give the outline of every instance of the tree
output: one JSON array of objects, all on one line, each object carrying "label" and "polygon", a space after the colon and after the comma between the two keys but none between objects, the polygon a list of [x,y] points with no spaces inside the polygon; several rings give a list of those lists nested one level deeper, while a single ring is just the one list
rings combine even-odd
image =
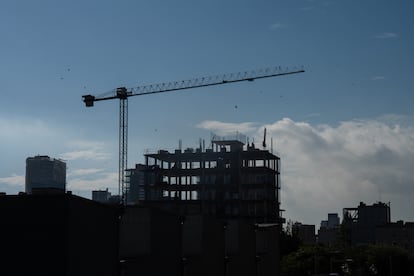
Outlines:
[{"label": "tree", "polygon": [[288,221],[285,228],[283,228],[280,237],[280,251],[281,257],[282,257],[291,253],[297,251],[302,244],[301,240],[293,233],[293,221],[289,220]]},{"label": "tree", "polygon": [[300,276],[311,275],[330,272],[331,256],[330,248],[328,247],[317,245],[311,246],[304,246],[300,247],[297,251],[283,257],[281,263],[282,275],[289,276]]}]

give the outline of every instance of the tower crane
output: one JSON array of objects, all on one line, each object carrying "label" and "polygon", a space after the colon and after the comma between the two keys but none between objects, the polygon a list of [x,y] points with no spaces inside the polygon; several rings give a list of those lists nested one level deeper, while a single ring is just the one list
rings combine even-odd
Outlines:
[{"label": "tower crane", "polygon": [[116,99],[120,99],[119,114],[119,160],[118,183],[118,192],[121,204],[126,204],[126,198],[127,188],[125,184],[125,170],[127,166],[128,126],[128,98],[134,96],[138,96],[182,90],[212,86],[239,82],[281,76],[301,73],[305,72],[303,68],[299,69],[295,68],[292,70],[288,68],[275,67],[270,68],[220,75],[196,78],[187,80],[168,82],[135,87],[133,88],[119,87],[107,93],[94,96],[90,94],[81,96],[83,101],[87,107],[93,107],[95,102],[100,101]]}]

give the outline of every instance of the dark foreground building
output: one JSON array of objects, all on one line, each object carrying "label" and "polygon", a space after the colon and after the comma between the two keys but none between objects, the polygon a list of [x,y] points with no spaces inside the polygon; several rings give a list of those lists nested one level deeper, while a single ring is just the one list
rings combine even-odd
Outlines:
[{"label": "dark foreground building", "polygon": [[58,275],[89,276],[93,275],[110,276],[117,275],[118,263],[118,214],[115,208],[73,195],[60,193],[62,194],[14,195],[0,195],[0,235],[2,239],[1,244],[0,275]]},{"label": "dark foreground building", "polygon": [[253,224],[246,220],[229,220],[225,222],[211,217],[199,215],[178,216],[172,213],[156,208],[137,205],[125,207],[120,226],[120,256],[121,270],[120,275],[129,276],[135,275],[204,276],[214,275],[233,276],[245,275],[250,276],[278,275],[278,260],[279,249],[278,245],[279,229],[275,224]]},{"label": "dark foreground building", "polygon": [[[127,198],[129,203],[121,225],[121,234],[127,228],[130,235],[120,238],[137,242],[136,236],[146,228],[138,227],[137,218],[143,215],[132,215],[132,213],[142,213],[138,206],[144,207],[152,211],[145,214],[151,226],[150,237],[152,252],[156,255],[151,255],[151,262],[140,263],[144,258],[135,245],[134,250],[126,252],[121,248],[121,256],[125,258],[124,264],[131,275],[135,275],[150,265],[161,273],[148,275],[219,275],[277,275],[279,268],[279,236],[283,220],[280,214],[279,192],[280,188],[280,158],[267,150],[257,148],[252,144],[245,144],[237,137],[232,139],[215,136],[212,140],[211,148],[204,149],[201,142],[199,148],[178,149],[173,152],[161,150],[156,153],[145,154],[145,164],[138,164],[135,168],[127,170]],[[174,258],[166,258],[166,253],[161,256],[157,250],[159,242],[167,238],[181,240],[177,249],[180,266],[156,266],[155,260],[168,262]],[[175,222],[165,219],[164,223],[155,223],[165,213],[177,217]],[[121,247],[130,243],[121,242]],[[164,269],[171,267],[167,274]],[[165,228],[156,229],[155,225]]]},{"label": "dark foreground building", "polygon": [[232,276],[270,276],[279,275],[279,237],[282,220],[279,210],[279,171],[280,165],[279,158],[266,150],[261,150],[236,140],[213,140],[213,148],[170,152],[164,151],[146,155],[146,163],[129,171],[129,205],[110,204],[106,190],[102,203],[74,196],[61,190],[43,186],[34,194],[0,195],[0,234],[4,239],[1,245],[2,253],[0,275],[97,275],[101,276],[110,275],[130,276],[134,275],[205,276],[215,275]]}]

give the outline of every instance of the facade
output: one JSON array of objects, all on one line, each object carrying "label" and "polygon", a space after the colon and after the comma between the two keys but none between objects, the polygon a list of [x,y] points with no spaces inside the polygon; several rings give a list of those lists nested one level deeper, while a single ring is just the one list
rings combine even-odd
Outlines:
[{"label": "facade", "polygon": [[336,244],[339,240],[340,228],[340,221],[339,217],[337,213],[329,213],[328,216],[328,220],[325,220],[321,221],[320,229],[318,231],[318,243],[326,245],[332,245]]},{"label": "facade", "polygon": [[340,221],[339,217],[337,213],[328,213],[328,220],[325,220],[321,221],[320,227],[322,228],[326,228],[330,229],[339,227]]},{"label": "facade", "polygon": [[280,158],[266,150],[261,150],[237,140],[225,140],[213,139],[211,148],[204,150],[200,147],[196,149],[176,150],[172,153],[161,150],[156,153],[145,154],[145,164],[129,170],[127,175],[128,197],[132,202],[141,201],[182,215],[193,214],[200,214],[225,219],[248,219],[257,223],[281,223],[279,194],[280,186]]},{"label": "facade", "polygon": [[127,169],[126,172],[126,177],[128,180],[129,184],[127,196],[126,196],[128,205],[129,204],[135,204],[141,201],[145,200],[145,178],[146,166],[141,164],[136,164],[136,167],[133,169]]},{"label": "facade", "polygon": [[[277,275],[280,267],[279,237],[283,220],[280,213],[280,158],[266,150],[257,149],[253,144],[247,145],[237,138],[232,139],[215,136],[212,140],[211,147],[206,149],[200,144],[199,148],[178,149],[173,152],[163,150],[145,154],[145,163],[128,170],[126,175],[127,193],[127,213],[139,207],[162,211],[178,218],[181,222],[179,229],[179,237],[173,238],[177,233],[176,223],[170,221],[171,227],[161,223],[159,226],[169,240],[181,240],[180,248],[176,248],[175,256],[182,256],[179,269],[179,275]],[[134,253],[128,257],[130,267],[145,267],[151,264],[137,265],[143,258]],[[155,237],[152,242],[156,248],[157,241]],[[174,271],[169,271],[168,275],[175,275]],[[166,256],[159,256],[158,261]],[[157,221],[155,217],[149,221]],[[130,235],[136,235],[136,230]]]},{"label": "facade", "polygon": [[103,203],[108,203],[109,200],[111,196],[111,193],[110,193],[107,188],[106,190],[96,190],[92,191],[92,200],[95,201]]},{"label": "facade", "polygon": [[340,221],[339,217],[337,213],[328,213],[327,228],[334,228],[339,227]]},{"label": "facade", "polygon": [[360,244],[371,244],[375,243],[376,239],[375,234],[376,227],[385,225],[391,223],[390,210],[390,205],[385,203],[379,202],[372,205],[366,205],[365,203],[361,202],[357,208],[343,208],[343,223],[344,235],[346,242],[353,245]]},{"label": "facade", "polygon": [[303,243],[304,244],[314,244],[316,243],[315,226],[316,225],[308,225],[297,222],[292,225],[292,233],[300,239]]},{"label": "facade", "polygon": [[48,156],[40,156],[28,157],[26,160],[26,162],[25,193],[30,194],[40,192],[65,192],[66,186],[66,163],[61,160],[51,158]]},{"label": "facade", "polygon": [[118,195],[111,195],[111,192],[108,191],[108,189],[104,190],[96,190],[92,191],[92,200],[98,202],[106,204],[115,205],[119,205],[120,201],[120,196]]},{"label": "facade", "polygon": [[120,275],[172,275],[183,276],[198,275],[202,276],[215,275],[233,276],[244,275],[251,275],[266,276],[277,275],[277,261],[279,257],[278,246],[278,240],[279,228],[274,224],[254,224],[241,220],[229,220],[225,222],[211,217],[200,215],[176,216],[178,215],[156,208],[147,207],[139,204],[126,206],[124,210],[120,224],[120,244],[119,251],[121,267]]},{"label": "facade", "polygon": [[179,217],[164,211],[153,208],[148,208],[136,205],[134,206],[127,206],[124,210],[120,224],[120,235],[119,254],[122,265],[120,275],[126,276],[133,275],[182,275],[182,242],[181,233],[182,225]]},{"label": "facade", "polygon": [[118,231],[119,213],[116,208],[102,204],[66,193],[54,194],[36,194],[28,195],[23,193],[19,195],[0,195],[0,201],[1,233],[3,238],[1,244],[2,256],[0,268],[0,275],[61,275],[74,276],[105,275],[109,276],[118,275]]},{"label": "facade", "polygon": [[377,227],[376,230],[376,243],[379,244],[398,246],[407,250],[410,254],[414,256],[414,222],[410,222],[396,221],[398,222],[390,223]]}]

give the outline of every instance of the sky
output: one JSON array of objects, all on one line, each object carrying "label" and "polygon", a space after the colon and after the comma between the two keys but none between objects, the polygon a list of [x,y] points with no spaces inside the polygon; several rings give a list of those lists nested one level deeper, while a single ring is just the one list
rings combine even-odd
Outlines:
[{"label": "sky", "polygon": [[277,66],[290,69],[303,66],[305,73],[241,83],[129,98],[128,168],[143,161],[143,154],[160,149],[174,150],[182,140],[183,147],[197,147],[200,138],[210,142],[211,134],[228,135],[241,131],[260,146],[265,126],[268,140],[273,140],[273,152],[281,157],[281,201],[286,219],[319,226],[320,220],[327,220],[327,213],[338,213],[342,218],[342,208],[357,207],[359,203],[391,202],[391,220],[414,221],[414,176],[412,172],[414,161],[414,86],[412,66],[414,62],[413,2],[409,0],[390,1],[386,0],[226,0],[131,1],[87,0],[60,1],[52,0],[2,0],[0,4],[0,90],[0,191],[13,195],[24,190],[25,161],[28,156],[43,155],[64,159],[67,164],[67,189],[78,195],[90,198],[92,189],[107,189],[117,194],[119,104],[117,100],[98,102],[91,108],[85,108],[81,95],[89,94],[98,95],[122,86],[132,88],[144,85]]}]

